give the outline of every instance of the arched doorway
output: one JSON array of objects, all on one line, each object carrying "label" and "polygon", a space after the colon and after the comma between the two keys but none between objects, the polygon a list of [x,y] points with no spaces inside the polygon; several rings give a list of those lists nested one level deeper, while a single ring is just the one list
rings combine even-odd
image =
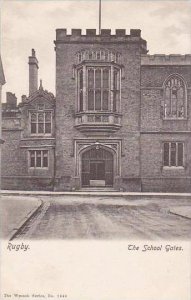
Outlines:
[{"label": "arched doorway", "polygon": [[82,155],[81,175],[82,185],[83,187],[100,186],[113,186],[113,154],[109,151],[103,148],[99,148],[95,147],[89,150],[85,151]]}]

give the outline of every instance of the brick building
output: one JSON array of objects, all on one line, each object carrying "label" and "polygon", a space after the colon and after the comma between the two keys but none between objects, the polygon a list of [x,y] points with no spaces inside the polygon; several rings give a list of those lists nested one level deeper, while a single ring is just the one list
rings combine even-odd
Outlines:
[{"label": "brick building", "polygon": [[42,83],[38,89],[38,63],[34,49],[29,59],[29,97],[23,96],[20,105],[16,104],[15,96],[9,92],[3,112],[3,131],[4,139],[2,167],[3,171],[2,182],[3,188],[10,189],[21,189],[76,190],[90,188],[103,188],[130,191],[152,191],[187,192],[191,190],[191,55],[148,55],[147,44],[141,36],[141,31],[136,29],[130,30],[130,35],[126,34],[125,30],[119,28],[113,36],[110,30],[101,30],[101,35],[96,35],[96,30],[88,29],[83,36],[80,29],[73,29],[70,35],[63,29],[57,29],[55,42],[56,62],[56,98],[42,88]]},{"label": "brick building", "polygon": [[2,120],[2,107],[1,103],[2,95],[2,88],[5,83],[5,79],[3,67],[1,57],[0,55],[0,189],[1,187],[1,146],[3,143],[4,142],[2,138],[2,132],[1,128]]}]

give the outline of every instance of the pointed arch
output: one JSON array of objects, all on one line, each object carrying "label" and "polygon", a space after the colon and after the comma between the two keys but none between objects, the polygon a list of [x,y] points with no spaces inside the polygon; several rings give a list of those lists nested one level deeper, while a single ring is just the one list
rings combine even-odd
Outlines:
[{"label": "pointed arch", "polygon": [[162,115],[164,119],[185,119],[187,116],[187,87],[184,79],[181,75],[177,74],[171,74],[171,75],[167,77],[163,84],[163,90],[162,111]]},{"label": "pointed arch", "polygon": [[105,186],[113,186],[114,176],[114,161],[115,151],[111,148],[104,145],[98,143],[87,147],[80,152],[81,160],[81,182],[82,186],[91,186],[92,182],[93,184],[97,184],[99,185],[100,183]]}]

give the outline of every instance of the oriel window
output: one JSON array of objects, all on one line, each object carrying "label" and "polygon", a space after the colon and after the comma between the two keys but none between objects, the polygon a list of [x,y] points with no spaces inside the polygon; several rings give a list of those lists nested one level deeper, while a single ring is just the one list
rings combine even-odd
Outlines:
[{"label": "oriel window", "polygon": [[87,83],[88,97],[87,102],[88,110],[97,111],[108,111],[109,109],[109,98],[110,86],[109,82],[110,76],[110,68],[102,67],[96,67],[94,68],[88,68],[87,74],[88,78]]},{"label": "oriel window", "polygon": [[79,75],[79,110],[80,112],[83,111],[83,70],[80,70]]},{"label": "oriel window", "polygon": [[[84,50],[77,53],[77,61],[79,65],[76,66],[76,70],[75,74],[77,75],[76,81],[77,89],[77,111],[80,112],[88,111],[89,112],[113,112],[120,113],[120,103],[121,71],[122,65],[120,64],[121,60],[121,55],[110,50],[106,50],[102,49],[98,50],[91,50]],[[80,55],[84,58],[79,60]]]}]

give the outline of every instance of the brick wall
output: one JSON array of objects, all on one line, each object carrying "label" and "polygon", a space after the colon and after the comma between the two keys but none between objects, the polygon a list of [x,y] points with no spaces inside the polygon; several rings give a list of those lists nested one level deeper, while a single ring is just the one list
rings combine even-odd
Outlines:
[{"label": "brick wall", "polygon": [[[190,56],[171,55],[167,56],[163,55],[157,55],[149,56],[142,56],[141,77],[141,175],[142,189],[143,191],[172,192],[185,192],[191,191],[190,187],[191,175],[191,144],[190,140],[191,122],[191,77]],[[184,79],[187,89],[187,118],[184,120],[164,120],[161,114],[161,102],[163,99],[163,82],[172,74],[178,74]],[[163,143],[166,141],[171,142],[173,141],[184,142],[185,148],[185,164],[184,169],[175,168],[163,169]]]},{"label": "brick wall", "polygon": [[[191,191],[190,187],[188,184],[191,179],[191,143],[190,134],[182,134],[178,133],[166,134],[168,133],[150,134],[141,134],[141,167],[142,189],[144,191],[169,191],[173,192],[178,191]],[[185,163],[184,168],[163,168],[163,142],[184,142],[184,155]]]},{"label": "brick wall", "polygon": [[[127,191],[178,191],[182,192],[191,191],[191,140],[190,136],[191,128],[191,56],[169,55],[146,55],[146,42],[140,37],[140,30],[131,30],[130,35],[126,35],[125,30],[117,30],[115,35],[111,35],[110,30],[102,30],[101,35],[97,36],[95,30],[87,30],[86,35],[82,35],[80,30],[72,30],[71,36],[63,29],[58,29],[56,39],[56,108],[55,112],[55,102],[52,96],[41,88],[28,98],[23,97],[22,105],[12,112],[6,112],[3,116],[3,138],[6,142],[2,146],[2,188],[15,189],[70,190],[79,186],[79,178],[76,174],[76,155],[75,142],[81,141],[85,144],[97,142],[105,144],[116,143],[113,148],[117,147],[120,170],[114,180],[117,188]],[[76,79],[75,75],[76,53],[86,49],[105,49],[120,53],[122,58],[121,65],[122,74],[121,85],[121,124],[116,131],[106,130],[101,132],[81,131],[75,127],[75,119],[77,107]],[[163,98],[163,83],[170,74],[179,74],[183,77],[187,87],[187,118],[183,120],[164,120],[161,115],[161,102]],[[45,103],[45,109],[51,109],[53,113],[53,131],[51,136],[30,136],[29,109],[36,109],[39,104]],[[163,169],[163,145],[165,141],[183,142],[185,146],[185,168]],[[49,169],[29,169],[28,149],[49,149]]]},{"label": "brick wall", "polygon": [[[150,131],[154,130],[161,131],[180,131],[191,130],[191,70],[191,66],[179,66],[167,65],[163,66],[157,65],[153,66],[149,65],[143,65],[141,68],[141,131]],[[184,79],[188,88],[187,93],[187,120],[163,120],[161,116],[161,102],[163,98],[163,84],[167,77],[172,74],[177,74],[181,75]]]},{"label": "brick wall", "polygon": [[[42,135],[40,136],[31,136],[30,129],[30,125],[29,110],[37,108],[38,103],[45,104],[45,109],[51,109],[53,114],[53,121],[54,119],[54,115],[53,98],[48,101],[43,96],[39,97],[38,92],[37,92],[31,96],[29,103],[25,103],[15,115],[14,117],[8,117],[6,111],[3,117],[3,121],[2,125],[3,131],[3,138],[5,142],[2,147],[2,188],[7,189],[40,190],[53,189],[54,181],[54,158],[55,154],[54,150],[55,146],[54,131],[54,120],[53,123],[53,128],[52,135],[47,137]],[[33,149],[40,150],[48,150],[49,154],[49,164],[48,168],[30,168],[29,163],[29,150]],[[44,93],[42,90],[40,94]]]},{"label": "brick wall", "polygon": [[2,176],[6,175],[20,175],[25,174],[26,170],[26,161],[24,155],[23,157],[23,152],[20,148],[21,130],[8,130],[4,131],[3,129],[2,134],[3,138],[5,142],[4,143],[2,147]]},{"label": "brick wall", "polygon": [[[61,181],[59,189],[71,189],[70,179],[74,177],[75,166],[74,147],[74,140],[79,138],[92,137],[92,133],[82,133],[75,128],[76,99],[76,81],[72,75],[73,65],[75,61],[75,56],[77,52],[83,49],[91,49],[104,48],[120,52],[122,56],[122,62],[124,66],[124,71],[123,78],[121,82],[121,97],[122,125],[121,129],[114,133],[104,134],[108,140],[112,137],[118,139],[122,139],[122,148],[121,173],[123,178],[135,178],[140,176],[140,167],[139,156],[140,146],[139,141],[140,137],[139,133],[140,121],[140,53],[141,53],[139,41],[132,43],[111,43],[109,38],[102,41],[98,38],[94,44],[84,37],[81,43],[82,37],[79,37],[70,42],[71,38],[69,35],[66,42],[56,42],[56,172],[57,182]],[[99,134],[97,134],[94,139],[99,141]],[[124,188],[128,190],[128,185],[124,184]]]}]

